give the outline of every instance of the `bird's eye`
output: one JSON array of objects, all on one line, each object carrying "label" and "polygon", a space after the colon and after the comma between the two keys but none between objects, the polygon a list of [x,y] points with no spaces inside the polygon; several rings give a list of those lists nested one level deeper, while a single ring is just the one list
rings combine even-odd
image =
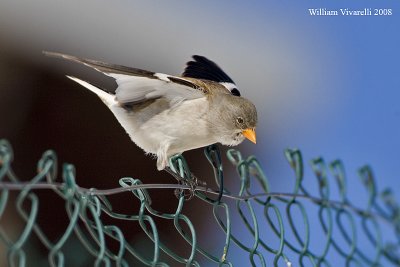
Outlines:
[{"label": "bird's eye", "polygon": [[241,124],[245,121],[243,119],[242,117],[238,117],[237,120],[238,123]]}]

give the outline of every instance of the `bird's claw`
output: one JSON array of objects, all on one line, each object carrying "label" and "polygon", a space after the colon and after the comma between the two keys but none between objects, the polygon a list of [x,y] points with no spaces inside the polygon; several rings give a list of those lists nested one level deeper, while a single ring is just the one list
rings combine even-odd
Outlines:
[{"label": "bird's claw", "polygon": [[185,185],[190,187],[190,189],[188,191],[183,189],[178,189],[180,188],[175,189],[174,193],[175,195],[178,199],[183,195],[184,199],[186,200],[190,200],[194,197],[196,188],[198,186],[198,182],[197,178],[193,179],[185,179],[183,178],[177,182],[179,182],[179,184]]},{"label": "bird's claw", "polygon": [[197,186],[201,186],[205,187],[208,185],[203,181],[199,180],[197,177],[192,174],[190,179],[184,178],[174,172],[168,167],[164,169],[173,176],[177,180],[179,184],[184,185],[190,187],[188,191],[184,189],[180,189],[180,188],[175,189],[174,193],[177,198],[179,198],[183,195],[185,200],[191,200],[195,195],[196,188]]},{"label": "bird's claw", "polygon": [[179,198],[183,195],[185,200],[191,200],[195,195],[196,188],[197,186],[201,186],[205,187],[207,186],[206,182],[200,180],[195,176],[192,173],[190,179],[181,178],[178,182],[183,185],[189,186],[191,188],[187,191],[188,190],[179,189],[175,189],[175,193],[174,191],[176,197]]}]

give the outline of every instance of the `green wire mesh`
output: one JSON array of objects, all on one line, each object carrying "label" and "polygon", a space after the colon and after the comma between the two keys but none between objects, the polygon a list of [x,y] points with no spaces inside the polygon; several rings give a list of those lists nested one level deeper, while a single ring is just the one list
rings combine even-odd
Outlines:
[{"label": "green wire mesh", "polygon": [[[139,179],[123,178],[119,180],[120,188],[105,190],[80,188],[75,182],[75,171],[73,165],[63,164],[62,183],[57,182],[57,160],[54,151],[46,151],[38,163],[37,175],[28,182],[20,182],[11,168],[13,157],[12,148],[6,140],[0,140],[0,240],[6,249],[9,266],[27,266],[30,261],[27,255],[28,245],[31,236],[35,235],[48,251],[49,266],[66,266],[66,259],[72,256],[65,252],[65,243],[73,236],[77,238],[87,253],[93,255],[93,266],[130,266],[127,256],[133,257],[144,266],[171,266],[196,266],[200,266],[200,257],[206,266],[233,266],[232,253],[239,250],[248,256],[248,266],[332,266],[328,259],[329,254],[342,258],[346,266],[400,266],[400,210],[390,189],[379,194],[370,167],[360,168],[359,174],[368,194],[368,201],[363,209],[354,207],[347,198],[346,177],[342,163],[338,160],[326,165],[322,158],[312,160],[311,165],[318,182],[319,196],[312,196],[304,187],[303,159],[299,150],[286,150],[285,155],[296,177],[294,189],[289,193],[271,193],[268,181],[255,157],[244,158],[238,150],[228,150],[227,157],[235,167],[240,178],[240,191],[235,194],[224,188],[220,150],[215,145],[205,148],[205,154],[213,169],[216,183],[223,190],[215,191],[200,185],[194,188],[193,195],[213,210],[214,222],[224,236],[224,244],[217,252],[208,250],[200,245],[194,224],[183,212],[189,190],[193,189],[185,182],[178,184],[142,184]],[[45,230],[40,228],[36,221],[41,198],[35,193],[39,190],[51,190],[64,200],[66,213],[70,223],[57,241],[50,241]],[[142,232],[153,242],[152,256],[144,255],[125,239],[123,231],[115,225],[107,225],[101,220],[105,216],[124,221],[135,221],[140,225]],[[182,256],[169,247],[168,240],[161,240],[155,220],[172,220],[177,231],[186,242],[190,250],[189,256]],[[178,198],[178,204],[174,213],[164,213],[153,209],[149,191],[155,188],[174,188]],[[136,215],[115,213],[106,196],[129,191],[141,205]],[[25,223],[23,229],[17,238],[10,237],[2,219],[7,205],[13,207]],[[171,159],[170,164],[173,171],[188,180],[194,179],[184,158],[180,155]],[[333,174],[339,189],[340,199],[335,201],[330,199],[330,187],[327,174]],[[252,237],[250,243],[231,227],[234,220],[242,220],[243,230]],[[106,238],[114,239],[119,245],[118,252],[107,247]],[[383,234],[382,227],[393,229],[392,241],[387,239]],[[310,206],[317,210],[317,222],[310,222]],[[253,194],[250,189],[253,182],[258,184],[257,188],[261,193]],[[373,247],[373,253],[366,253],[364,248],[366,241]],[[318,250],[311,245],[311,238],[318,238]],[[317,234],[311,226],[316,223],[322,228]],[[18,192],[15,200],[10,198],[10,191]],[[265,229],[269,229],[269,236],[264,235]],[[162,261],[165,257],[169,258],[169,263]],[[238,216],[233,218],[233,212],[237,212]],[[366,238],[359,241],[361,234]]]}]

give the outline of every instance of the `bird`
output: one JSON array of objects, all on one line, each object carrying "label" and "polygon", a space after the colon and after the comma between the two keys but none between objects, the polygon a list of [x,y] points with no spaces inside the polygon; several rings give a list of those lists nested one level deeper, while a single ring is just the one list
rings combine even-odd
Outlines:
[{"label": "bird", "polygon": [[106,63],[101,61],[78,57],[56,52],[42,51],[47,56],[59,58],[85,65],[115,79],[117,87],[114,92],[104,89],[89,82],[73,76],[66,75],[68,78],[86,88],[98,96],[114,115],[133,142],[147,154],[155,155],[157,159],[157,169],[162,170],[169,166],[169,159],[173,156],[194,149],[207,146],[216,143],[229,146],[236,146],[246,139],[256,144],[257,111],[254,104],[249,100],[241,96],[240,92],[233,80],[215,63],[203,56],[197,55],[192,56],[192,60],[186,63],[186,67],[181,75],[171,75],[119,65]]}]

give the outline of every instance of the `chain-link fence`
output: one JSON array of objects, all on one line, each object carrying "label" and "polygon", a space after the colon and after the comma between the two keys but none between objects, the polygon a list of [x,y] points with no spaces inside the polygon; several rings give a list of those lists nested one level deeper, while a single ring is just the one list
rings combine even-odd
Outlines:
[{"label": "chain-link fence", "polygon": [[[241,252],[248,266],[334,266],[337,258],[347,266],[400,266],[400,210],[390,190],[378,192],[370,167],[362,167],[359,172],[364,187],[368,192],[368,200],[362,208],[353,206],[348,198],[344,168],[339,160],[326,165],[321,158],[313,160],[311,165],[318,182],[319,195],[312,195],[304,188],[302,155],[298,150],[286,150],[285,154],[295,176],[295,187],[291,192],[271,193],[268,181],[255,157],[243,158],[240,152],[231,149],[227,153],[228,160],[235,166],[240,179],[240,190],[236,193],[228,191],[223,184],[223,171],[220,153],[216,145],[205,148],[205,155],[211,164],[219,190],[213,190],[198,181],[191,173],[183,156],[176,156],[170,161],[171,172],[186,179],[177,184],[143,184],[139,179],[123,178],[119,180],[120,188],[105,190],[81,188],[75,182],[75,171],[73,165],[63,164],[62,182],[57,182],[57,160],[54,151],[46,151],[38,163],[37,175],[27,183],[18,180],[11,167],[13,157],[12,148],[7,141],[0,139],[0,249],[5,249],[9,266],[36,266],[29,257],[29,242],[35,236],[47,252],[49,266],[70,266],[68,259],[75,256],[66,246],[68,240],[76,238],[81,246],[79,253],[91,255],[92,263],[96,266],[132,266],[130,259],[135,259],[140,266],[224,266],[234,266],[235,254]],[[67,227],[57,240],[51,240],[37,222],[37,216],[40,205],[39,191],[53,191],[65,202],[64,208],[68,219]],[[223,245],[212,250],[207,248],[198,240],[212,237],[200,236],[189,216],[185,215],[184,206],[192,197],[209,206],[215,218],[210,219],[223,235]],[[123,230],[119,227],[105,222],[104,217],[110,217],[116,220],[138,223],[142,232],[152,243],[151,252],[145,253],[125,238]],[[149,192],[156,189],[174,189],[179,203],[172,213],[165,213],[153,208]],[[173,248],[169,240],[161,237],[157,225],[159,221],[172,221],[178,234],[186,241],[188,254],[184,256]],[[140,207],[134,214],[115,213],[108,196],[130,192]],[[14,210],[24,223],[21,231],[16,235],[9,234],[13,225],[4,218],[6,208]],[[333,176],[339,189],[340,200],[330,200],[329,174]],[[241,220],[241,231],[232,226],[236,220]],[[108,240],[114,240],[114,245],[110,248]],[[244,240],[243,232],[252,238]],[[252,190],[260,190],[255,195]],[[15,199],[10,193],[16,193]]]}]

